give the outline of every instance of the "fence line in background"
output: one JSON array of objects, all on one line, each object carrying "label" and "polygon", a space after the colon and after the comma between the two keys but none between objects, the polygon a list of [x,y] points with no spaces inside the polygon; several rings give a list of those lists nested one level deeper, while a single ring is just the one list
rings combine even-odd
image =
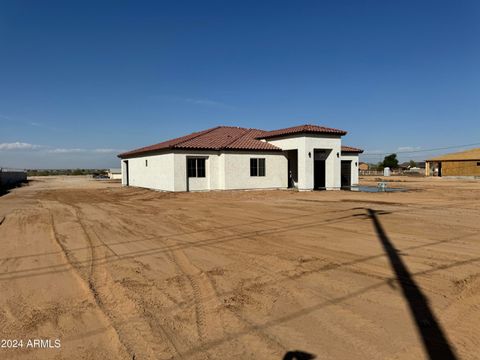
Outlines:
[{"label": "fence line in background", "polygon": [[[391,171],[391,175],[413,175],[415,176],[424,175],[425,171],[424,169],[416,170],[415,171],[409,170],[404,170],[396,169],[398,170],[393,170]],[[359,170],[359,175],[362,176],[383,176],[383,171],[373,170]]]},{"label": "fence line in background", "polygon": [[0,172],[26,172],[26,170],[24,169],[12,168],[0,167]]}]

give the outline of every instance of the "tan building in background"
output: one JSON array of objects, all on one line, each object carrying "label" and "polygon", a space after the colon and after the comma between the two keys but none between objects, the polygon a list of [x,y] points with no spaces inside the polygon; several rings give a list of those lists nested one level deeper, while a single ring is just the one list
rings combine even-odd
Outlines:
[{"label": "tan building in background", "polygon": [[360,170],[364,171],[369,170],[369,164],[362,162],[360,162],[359,166],[359,170]]},{"label": "tan building in background", "polygon": [[448,154],[430,159],[426,161],[425,172],[426,176],[457,176],[480,177],[480,148],[476,148],[470,150]]}]

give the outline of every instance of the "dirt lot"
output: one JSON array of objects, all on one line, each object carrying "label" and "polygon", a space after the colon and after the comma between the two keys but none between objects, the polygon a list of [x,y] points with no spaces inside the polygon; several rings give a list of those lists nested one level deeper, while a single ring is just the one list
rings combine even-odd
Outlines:
[{"label": "dirt lot", "polygon": [[[315,192],[265,191],[193,193],[172,194],[132,188],[121,188],[119,184],[90,180],[80,177],[40,178],[0,198],[0,339],[23,339],[23,349],[0,348],[0,359],[282,359],[288,351],[298,350],[314,354],[320,359],[367,359],[480,358],[480,181],[397,178],[397,185],[413,189],[404,193]],[[27,339],[60,339],[61,348],[26,348]]]}]

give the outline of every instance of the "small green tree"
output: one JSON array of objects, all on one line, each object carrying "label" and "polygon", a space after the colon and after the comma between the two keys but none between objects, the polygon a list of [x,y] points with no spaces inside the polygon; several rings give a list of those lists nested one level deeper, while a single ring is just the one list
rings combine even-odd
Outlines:
[{"label": "small green tree", "polygon": [[415,161],[414,160],[410,160],[409,164],[410,168],[416,167],[417,165]]},{"label": "small green tree", "polygon": [[389,169],[394,169],[398,168],[398,162],[397,155],[395,154],[391,154],[385,157],[382,164],[384,168],[387,167],[391,168]]}]

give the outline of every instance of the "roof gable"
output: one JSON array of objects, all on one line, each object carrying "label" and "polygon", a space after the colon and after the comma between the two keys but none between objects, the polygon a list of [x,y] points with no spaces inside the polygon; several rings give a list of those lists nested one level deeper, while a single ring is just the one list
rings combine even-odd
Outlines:
[{"label": "roof gable", "polygon": [[329,134],[342,136],[347,134],[347,132],[343,130],[321,126],[315,125],[305,124],[307,125],[302,125],[265,132],[258,137],[259,138],[264,139],[276,137],[292,135],[297,134]]}]

